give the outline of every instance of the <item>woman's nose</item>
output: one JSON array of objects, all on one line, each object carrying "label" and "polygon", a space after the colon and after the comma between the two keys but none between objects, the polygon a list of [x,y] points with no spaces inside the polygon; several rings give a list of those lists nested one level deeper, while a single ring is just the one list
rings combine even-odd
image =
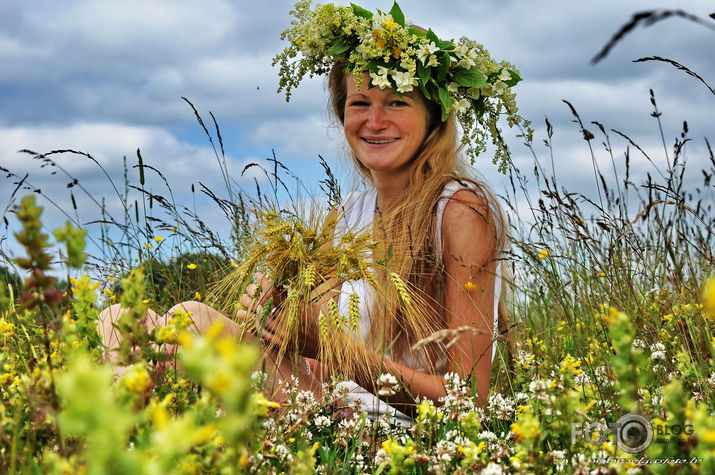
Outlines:
[{"label": "woman's nose", "polygon": [[382,106],[378,105],[372,105],[368,112],[368,119],[366,125],[369,129],[374,130],[379,130],[383,129],[387,127],[387,122],[384,110]]}]

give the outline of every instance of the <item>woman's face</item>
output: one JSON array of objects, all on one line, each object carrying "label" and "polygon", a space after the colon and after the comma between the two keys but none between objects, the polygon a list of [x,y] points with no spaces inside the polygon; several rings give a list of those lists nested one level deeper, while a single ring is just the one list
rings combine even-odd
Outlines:
[{"label": "woman's face", "polygon": [[344,126],[345,135],[352,150],[362,164],[370,170],[375,179],[380,175],[387,177],[394,177],[408,172],[410,163],[426,137],[428,125],[428,110],[424,99],[419,91],[412,91],[399,97],[392,88],[368,87],[370,78],[366,73],[362,82],[362,87],[358,90],[352,75],[347,75],[346,80],[347,91],[345,107]]}]

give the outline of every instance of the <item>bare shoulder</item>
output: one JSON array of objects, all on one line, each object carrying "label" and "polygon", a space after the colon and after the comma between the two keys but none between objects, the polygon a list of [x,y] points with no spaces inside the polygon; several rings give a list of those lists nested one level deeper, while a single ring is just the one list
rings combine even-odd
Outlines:
[{"label": "bare shoulder", "polygon": [[497,237],[495,221],[496,219],[485,196],[468,189],[460,189],[449,198],[445,208],[442,223],[442,233],[444,245],[443,251],[445,256],[464,255],[465,251],[470,254],[477,250],[479,254],[485,253],[490,254],[494,252],[497,241]]}]

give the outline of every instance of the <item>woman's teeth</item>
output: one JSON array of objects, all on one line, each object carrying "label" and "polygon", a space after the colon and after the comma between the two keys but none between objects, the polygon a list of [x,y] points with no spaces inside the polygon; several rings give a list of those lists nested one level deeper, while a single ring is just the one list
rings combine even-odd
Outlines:
[{"label": "woman's teeth", "polygon": [[364,139],[367,143],[374,144],[385,144],[394,142],[398,140],[399,139],[388,139],[378,140]]}]

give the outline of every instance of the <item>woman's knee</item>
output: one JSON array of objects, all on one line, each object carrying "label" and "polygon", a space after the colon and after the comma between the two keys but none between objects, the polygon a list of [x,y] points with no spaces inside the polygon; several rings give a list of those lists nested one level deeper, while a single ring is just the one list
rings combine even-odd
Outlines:
[{"label": "woman's knee", "polygon": [[107,321],[112,322],[116,321],[122,315],[123,311],[121,304],[117,303],[106,308],[99,313],[97,318],[98,324],[102,324]]},{"label": "woman's knee", "polygon": [[178,311],[185,311],[193,322],[193,329],[200,333],[204,331],[215,321],[220,318],[219,312],[207,305],[197,301],[185,301],[174,306],[167,312],[166,317],[167,319],[174,315]]}]

